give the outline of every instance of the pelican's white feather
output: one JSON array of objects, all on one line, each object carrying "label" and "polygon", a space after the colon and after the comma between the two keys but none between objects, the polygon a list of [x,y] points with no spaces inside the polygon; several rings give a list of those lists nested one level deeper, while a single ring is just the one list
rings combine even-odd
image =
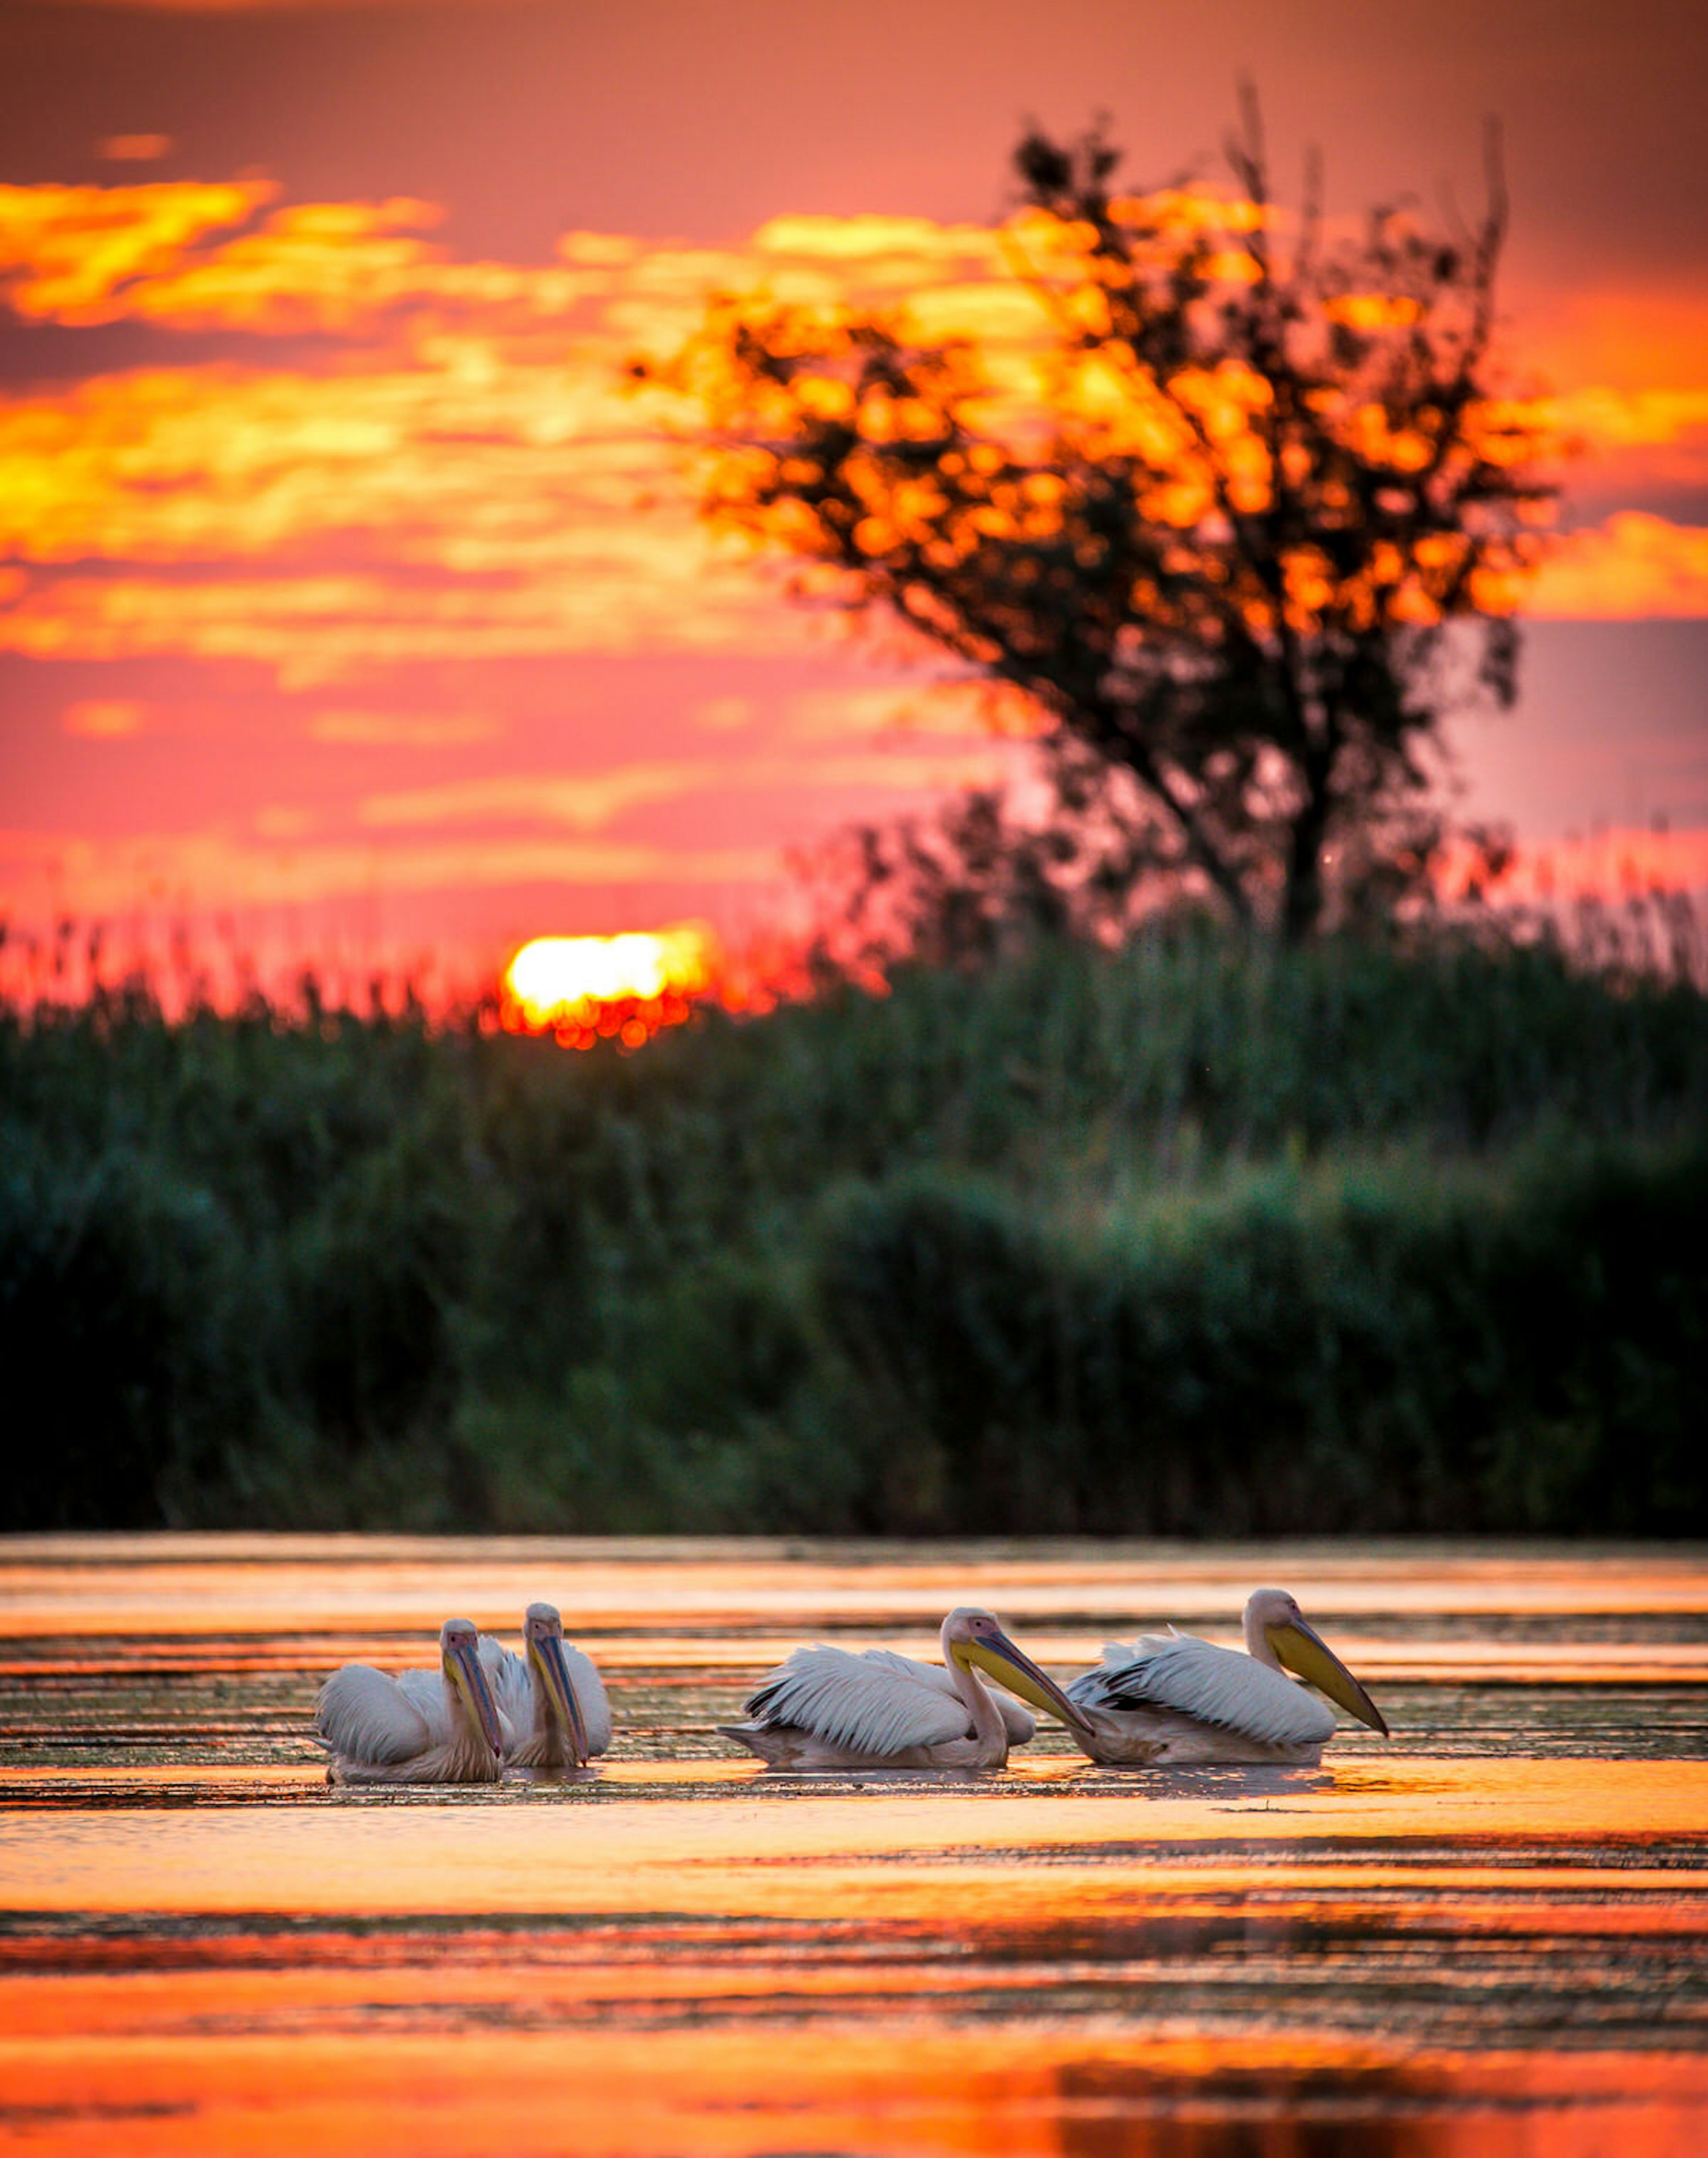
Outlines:
[{"label": "pelican's white feather", "polygon": [[[524,1665],[494,1637],[482,1634],[478,1643],[478,1655],[498,1710],[507,1753],[529,1733],[534,1716]],[[393,1683],[422,1717],[433,1744],[446,1744],[452,1737],[453,1719],[440,1670],[412,1670],[399,1675]],[[511,1687],[509,1665],[520,1665],[523,1674],[519,1696]]]},{"label": "pelican's white feather", "polygon": [[402,1680],[364,1665],[346,1665],[326,1681],[316,1699],[314,1735],[333,1753],[328,1780],[333,1783],[491,1782],[498,1779],[503,1735],[483,1670],[477,1664],[477,1633],[470,1621],[447,1619],[441,1630],[441,1668],[438,1675],[406,1674]]},{"label": "pelican's white feather", "polygon": [[[507,1648],[496,1636],[480,1635],[477,1653],[498,1713],[506,1758],[526,1742],[535,1729],[536,1709],[528,1657]],[[602,1754],[609,1750],[613,1727],[608,1698],[596,1667],[585,1652],[567,1643],[561,1644],[568,1675],[586,1725],[590,1757]],[[452,1719],[440,1671],[415,1670],[384,1681],[397,1687],[422,1718],[431,1744],[446,1744],[452,1736]]]},{"label": "pelican's white feather", "polygon": [[[507,1735],[506,1754],[533,1732],[535,1716],[533,1680],[527,1656],[508,1649],[492,1636],[481,1636],[480,1653]],[[565,1641],[560,1645],[568,1676],[586,1727],[590,1757],[603,1754],[609,1749],[613,1728],[608,1697],[596,1666],[585,1651]]]},{"label": "pelican's white feather", "polygon": [[1123,1711],[1161,1707],[1271,1747],[1321,1744],[1335,1732],[1335,1717],[1329,1706],[1313,1692],[1246,1654],[1229,1649],[1189,1634],[1170,1631],[1169,1634],[1146,1634],[1133,1644],[1105,1643],[1103,1665],[1082,1675],[1066,1686],[1067,1696],[1086,1708]]},{"label": "pelican's white feather", "polygon": [[508,1734],[524,1737],[533,1727],[534,1710],[531,1683],[527,1659],[505,1648],[495,1637],[482,1635],[479,1646],[480,1659],[493,1691],[494,1702],[508,1731],[506,1752],[509,1751]]},{"label": "pelican's white feather", "polygon": [[972,1737],[971,1715],[943,1670],[883,1649],[856,1653],[818,1643],[794,1651],[746,1704],[747,1712],[762,1725],[782,1725],[804,1730],[828,1744],[879,1758]]},{"label": "pelican's white feather", "polygon": [[314,1710],[314,1736],[336,1755],[380,1766],[396,1765],[416,1758],[449,1734],[450,1719],[445,1707],[443,1684],[438,1674],[410,1674],[426,1681],[435,1696],[435,1714],[445,1728],[439,1735],[418,1701],[393,1677],[364,1664],[342,1666],[320,1689]]},{"label": "pelican's white feather", "polygon": [[[952,1678],[945,1665],[927,1663],[886,1649],[871,1649],[863,1653],[872,1662],[899,1667],[906,1675],[926,1684],[960,1706]],[[987,1689],[1001,1717],[1012,1744],[1026,1743],[1036,1735],[1037,1721],[1027,1706],[1004,1691]]]},{"label": "pelican's white feather", "polygon": [[423,1717],[437,1737],[446,1734],[437,1727],[442,1724],[448,1731],[448,1718],[442,1675],[437,1669],[431,1670],[410,1670],[397,1675],[395,1682],[399,1689]]},{"label": "pelican's white feather", "polygon": [[603,1681],[591,1658],[583,1650],[566,1642],[561,1644],[565,1662],[586,1728],[590,1756],[601,1755],[609,1749],[612,1734],[611,1711]]}]

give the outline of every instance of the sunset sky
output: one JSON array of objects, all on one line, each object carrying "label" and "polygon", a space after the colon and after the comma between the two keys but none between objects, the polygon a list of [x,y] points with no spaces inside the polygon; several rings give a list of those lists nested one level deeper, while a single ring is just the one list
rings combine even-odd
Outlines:
[{"label": "sunset sky", "polygon": [[1478,209],[1483,119],[1501,118],[1514,217],[1502,289],[1510,375],[1577,437],[1559,549],[1533,591],[1520,710],[1459,729],[1471,811],[1508,821],[1566,877],[1602,878],[1619,857],[1708,885],[1708,23],[1698,0],[1372,10],[1334,0],[1164,8],[1132,0],[865,0],[859,6],[335,0],[7,0],[0,44],[0,916],[29,928],[66,915],[147,938],[178,922],[261,953],[482,976],[523,938],[707,919],[735,943],[789,913],[787,851],[998,766],[968,708],[925,693],[929,674],[799,611],[748,559],[706,538],[657,420],[619,387],[624,358],[678,341],[715,288],[914,300],[924,319],[1013,328],[993,230],[1011,206],[1005,163],[1026,122],[1072,133],[1104,111],[1137,186],[1195,168],[1212,178],[1241,75],[1258,85],[1279,182],[1293,195],[1306,145],[1321,146],[1333,214],[1406,194]]}]

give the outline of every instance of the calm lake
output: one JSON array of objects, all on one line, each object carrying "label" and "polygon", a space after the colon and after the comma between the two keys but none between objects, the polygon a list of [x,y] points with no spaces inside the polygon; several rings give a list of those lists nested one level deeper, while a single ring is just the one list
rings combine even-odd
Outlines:
[{"label": "calm lake", "polygon": [[[1687,2158],[1708,2150],[1708,1553],[1468,1546],[884,1545],[209,1536],[0,1538],[0,2147],[55,2153],[278,2153],[805,2158],[805,2154],[1075,2154],[1165,2158]],[[988,1777],[779,1776],[717,1737],[755,1680],[803,1639],[935,1655],[938,1621],[957,1603],[988,1603],[1036,1659],[1062,1677],[1096,1660],[1102,1642],[1171,1621],[1234,1645],[1246,1592],[1263,1581],[1287,1586],[1387,1713],[1392,1741],[1345,1722],[1318,1769],[1111,1770],[1088,1764],[1052,1727]],[[467,1791],[329,1789],[307,1721],[318,1681],[343,1660],[430,1665],[441,1618],[465,1614],[513,1644],[531,1599],[549,1598],[605,1673],[617,1725],[611,1755],[576,1781]]]}]

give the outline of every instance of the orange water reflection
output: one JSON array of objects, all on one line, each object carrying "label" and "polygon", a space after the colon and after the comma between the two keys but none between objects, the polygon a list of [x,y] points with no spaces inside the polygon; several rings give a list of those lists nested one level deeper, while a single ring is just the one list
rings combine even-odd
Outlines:
[{"label": "orange water reflection", "polygon": [[[18,1539],[0,1547],[0,2145],[62,2153],[546,2154],[1068,2153],[1165,2158],[1673,2157],[1708,2148],[1708,1565],[1700,1555],[1023,1546],[920,1549],[281,1539]],[[1382,1691],[1396,1739],[1347,1731],[1316,1771],[1126,1772],[1095,1768],[1050,1736],[988,1779],[776,1778],[730,1754],[714,1730],[758,1670],[813,1634],[918,1647],[947,1603],[970,1595],[996,1605],[1058,1670],[1088,1658],[1101,1639],[1172,1616],[1230,1639],[1241,1595],[1258,1577],[1287,1580]],[[600,1772],[570,1784],[467,1793],[328,1791],[304,1726],[317,1678],[348,1654],[402,1664],[452,1607],[510,1633],[534,1593],[551,1593],[608,1673],[619,1736]]]},{"label": "orange water reflection", "polygon": [[710,2158],[763,2152],[1064,2154],[1091,2158],[1293,2158],[1318,2152],[1376,2158],[1696,2158],[1708,2079],[1699,2063],[1614,2053],[1582,2063],[1563,2089],[1555,2054],[1519,2054],[1492,2065],[1445,2049],[1396,2065],[1373,2049],[1307,2039],[1285,2050],[1208,2040],[1066,2039],[987,2030],[844,2037],[833,2047],[754,2030],[553,2035],[472,2033],[451,2047],[435,2037],[326,2037],[311,2049],[288,2040],[141,2042],[74,2068],[75,2099],[65,2108],[66,2065],[50,2041],[17,2063],[13,2120],[36,2147],[70,2153],[222,2154],[311,2147],[328,2158],[349,2154],[579,2153],[581,2158],[691,2150]]}]

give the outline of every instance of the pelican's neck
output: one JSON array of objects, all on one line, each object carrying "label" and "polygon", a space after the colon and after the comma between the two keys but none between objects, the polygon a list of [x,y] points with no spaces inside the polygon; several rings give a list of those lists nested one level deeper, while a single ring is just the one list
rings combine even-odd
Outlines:
[{"label": "pelican's neck", "polygon": [[1242,1628],[1245,1644],[1248,1654],[1256,1660],[1278,1672],[1283,1668],[1262,1622],[1256,1597],[1247,1602],[1243,1613]]},{"label": "pelican's neck", "polygon": [[555,1714],[554,1704],[539,1664],[530,1654],[529,1665],[532,1696],[532,1721],[530,1755],[541,1766],[564,1766],[574,1759],[568,1733]]},{"label": "pelican's neck", "polygon": [[1008,1732],[998,1706],[978,1672],[953,1654],[946,1624],[940,1639],[945,1665],[957,1695],[968,1710],[979,1754],[979,1765],[1000,1767],[1005,1764],[1009,1746]]},{"label": "pelican's neck", "polygon": [[489,1745],[467,1699],[447,1670],[443,1678],[451,1736],[444,1749],[447,1780],[476,1780],[490,1771],[495,1779],[497,1772]]}]

